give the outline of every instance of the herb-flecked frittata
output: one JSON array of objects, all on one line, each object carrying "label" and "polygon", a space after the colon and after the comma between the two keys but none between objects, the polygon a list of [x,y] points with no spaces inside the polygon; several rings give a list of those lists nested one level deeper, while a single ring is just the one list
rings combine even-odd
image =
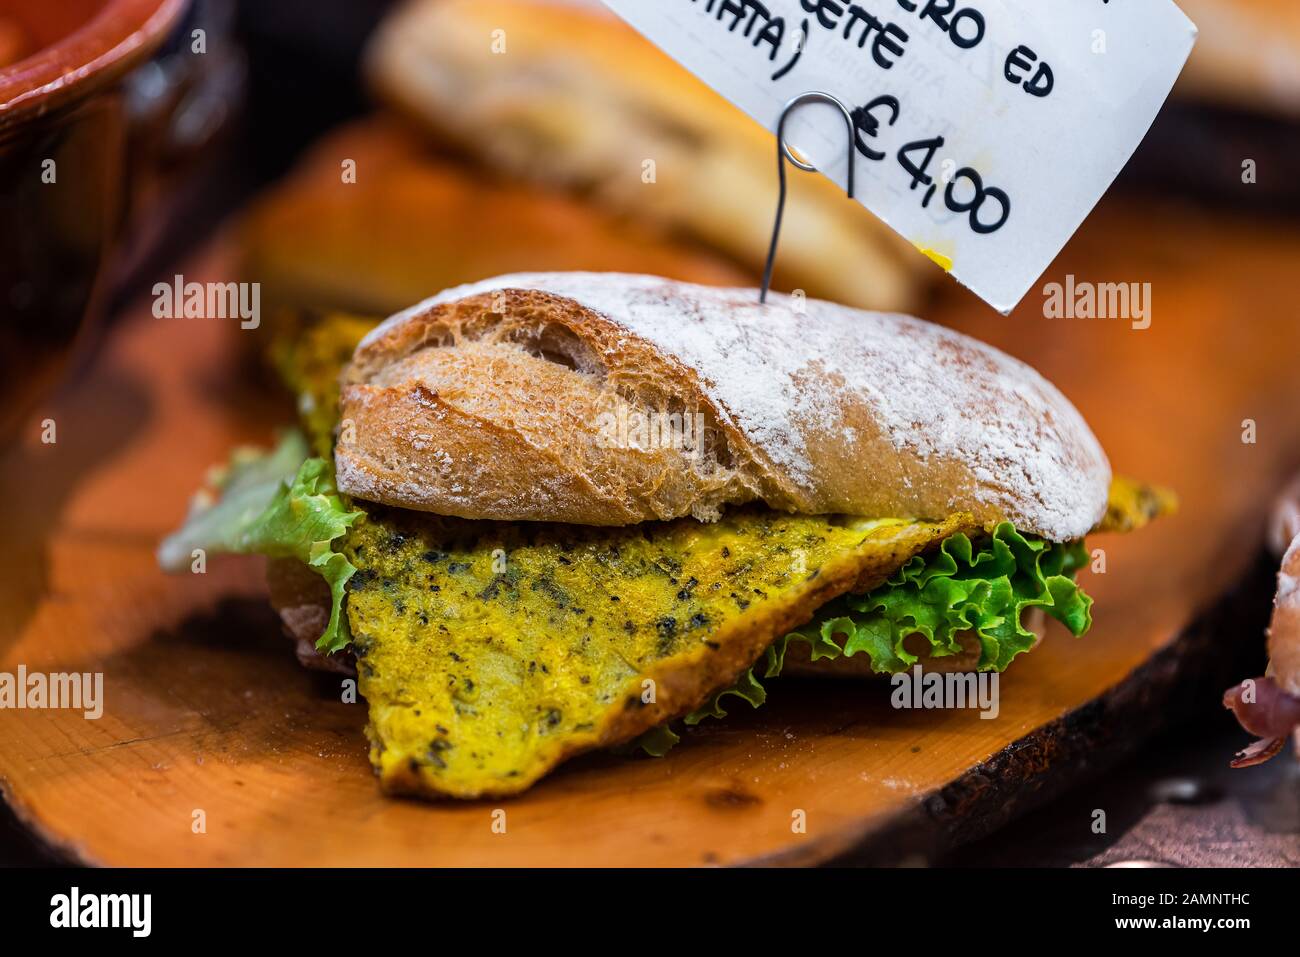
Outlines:
[{"label": "herb-flecked frittata", "polygon": [[361,692],[371,704],[371,756],[387,790],[469,796],[520,791],[572,753],[624,741],[704,703],[713,692],[728,686],[770,645],[839,593],[873,588],[919,551],[970,526],[959,518],[938,524],[779,515],[766,510],[742,510],[709,525],[690,519],[620,529],[466,521],[369,506],[366,519],[348,537],[344,552],[358,570],[350,583],[348,605]]}]

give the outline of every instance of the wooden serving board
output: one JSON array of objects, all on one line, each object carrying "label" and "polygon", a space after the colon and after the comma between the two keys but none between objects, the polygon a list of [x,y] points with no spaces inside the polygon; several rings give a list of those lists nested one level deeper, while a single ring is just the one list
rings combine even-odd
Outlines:
[{"label": "wooden serving board", "polygon": [[[26,442],[0,459],[5,538],[0,563],[0,670],[104,672],[106,711],[98,722],[67,711],[0,710],[0,784],[16,811],[42,838],[80,860],[113,865],[679,865],[819,862],[856,849],[860,860],[896,860],[918,833],[942,842],[976,836],[1175,716],[1214,643],[1258,642],[1257,629],[1206,636],[1188,626],[1242,578],[1256,554],[1269,496],[1300,458],[1300,329],[1289,287],[1300,250],[1296,232],[1113,197],[1090,221],[1045,279],[1152,282],[1153,326],[1138,332],[1121,320],[1045,320],[1037,292],[1011,320],[998,316],[953,286],[929,314],[1032,361],[1082,407],[1121,472],[1176,486],[1185,500],[1182,514],[1138,534],[1095,539],[1107,552],[1107,573],[1087,582],[1097,599],[1096,627],[1081,641],[1057,631],[1003,676],[1000,718],[982,721],[975,712],[894,712],[887,683],[775,682],[767,706],[700,727],[663,760],[595,755],[573,762],[517,800],[430,804],[381,797],[366,760],[364,704],[343,704],[337,679],[300,670],[266,603],[257,560],[212,561],[206,576],[166,577],[153,566],[155,544],[179,519],[204,470],[238,441],[264,443],[292,409],[240,374],[240,332],[232,322],[154,320],[145,304],[115,331],[90,372],[35,417]],[[219,250],[186,267],[186,279],[229,279]],[[57,422],[57,444],[36,440],[44,417]],[[1257,442],[1242,443],[1245,419],[1256,420]],[[206,833],[193,833],[196,810],[204,813]],[[1212,690],[1192,704],[1217,709]],[[803,810],[806,834],[791,827]]]}]

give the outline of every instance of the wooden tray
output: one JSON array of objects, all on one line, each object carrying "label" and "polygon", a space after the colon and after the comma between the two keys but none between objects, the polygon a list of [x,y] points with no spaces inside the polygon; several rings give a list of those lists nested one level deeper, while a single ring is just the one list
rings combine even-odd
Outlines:
[{"label": "wooden tray", "polygon": [[[117,328],[90,373],[35,417],[56,420],[58,444],[40,445],[38,424],[0,462],[6,533],[0,556],[0,671],[104,671],[106,712],[97,722],[67,711],[0,711],[0,783],[14,809],[42,838],[80,860],[115,865],[664,865],[819,862],[853,850],[870,860],[897,860],[919,832],[943,842],[974,837],[1176,716],[1177,691],[1203,672],[1212,642],[1258,642],[1259,631],[1188,632],[1188,625],[1240,580],[1256,552],[1269,495],[1300,457],[1300,328],[1289,291],[1300,247],[1296,233],[1113,196],[1044,279],[1152,282],[1154,324],[1142,332],[1119,320],[1046,320],[1037,292],[1011,320],[999,317],[954,286],[929,314],[1031,360],[1082,407],[1120,471],[1176,486],[1185,500],[1182,515],[1136,535],[1099,538],[1109,570],[1087,583],[1099,602],[1095,630],[1078,642],[1058,630],[1004,676],[998,720],[967,713],[891,711],[887,684],[778,682],[766,707],[702,727],[663,760],[592,756],[572,763],[520,798],[504,802],[426,804],[380,797],[365,757],[363,704],[342,704],[337,679],[301,671],[267,606],[256,560],[214,561],[205,576],[166,577],[153,566],[156,541],[179,520],[204,469],[240,440],[263,443],[292,410],[237,371],[241,332],[230,322],[153,319],[146,304]],[[184,270],[187,279],[229,278],[219,248]],[[1256,421],[1258,442],[1241,441],[1245,419]],[[506,833],[492,829],[496,808],[506,810]],[[195,810],[204,811],[207,833],[192,832]],[[806,834],[790,826],[797,810],[806,813]],[[1218,708],[1212,690],[1195,705]]]}]

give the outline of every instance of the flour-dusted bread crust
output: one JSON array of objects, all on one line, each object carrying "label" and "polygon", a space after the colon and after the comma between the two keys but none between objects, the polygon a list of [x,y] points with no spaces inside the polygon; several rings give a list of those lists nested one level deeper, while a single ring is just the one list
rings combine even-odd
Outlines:
[{"label": "flour-dusted bread crust", "polygon": [[968,337],[906,316],[877,314],[775,294],[762,306],[754,289],[717,289],[634,275],[563,273],[508,276],[450,290],[388,320],[363,340],[343,377],[340,441],[335,452],[340,489],[361,499],[466,518],[624,524],[692,515],[708,521],[724,506],[759,500],[778,510],[935,519],[967,511],[985,526],[1007,519],[1026,532],[1061,541],[1083,537],[1105,513],[1111,471],[1098,442],[1063,395],[1028,366]]}]

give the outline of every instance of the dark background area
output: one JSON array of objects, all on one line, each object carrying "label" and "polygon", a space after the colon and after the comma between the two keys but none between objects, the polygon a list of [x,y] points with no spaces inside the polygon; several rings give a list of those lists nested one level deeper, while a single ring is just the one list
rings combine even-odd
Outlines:
[{"label": "dark background area", "polygon": [[[1229,717],[1207,701],[1206,719],[1157,738],[1130,759],[991,836],[964,846],[934,862],[954,865],[1259,864],[1300,866],[1300,766],[1287,757],[1258,768],[1232,772],[1226,763],[1247,738]],[[158,238],[120,281],[115,299],[119,304],[138,294],[148,280],[202,241],[255,191],[288,170],[300,152],[330,127],[371,108],[357,65],[365,40],[392,1],[246,0],[233,6],[232,33],[245,58],[246,98],[232,122],[171,202]],[[1300,152],[1300,127],[1283,121],[1174,102],[1169,105],[1114,189],[1173,194],[1211,206],[1230,203],[1240,213],[1243,192],[1219,193],[1215,183],[1235,182],[1243,158],[1291,157]],[[60,855],[27,833],[9,808],[0,803],[0,866],[62,863]],[[1259,216],[1289,215],[1300,209],[1300,180],[1261,183],[1248,194]],[[1221,636],[1254,663],[1252,673],[1263,671],[1263,635],[1252,633]],[[1108,814],[1107,834],[1092,833],[1093,811],[1101,807]],[[201,0],[195,16],[224,9],[228,0]]]}]

